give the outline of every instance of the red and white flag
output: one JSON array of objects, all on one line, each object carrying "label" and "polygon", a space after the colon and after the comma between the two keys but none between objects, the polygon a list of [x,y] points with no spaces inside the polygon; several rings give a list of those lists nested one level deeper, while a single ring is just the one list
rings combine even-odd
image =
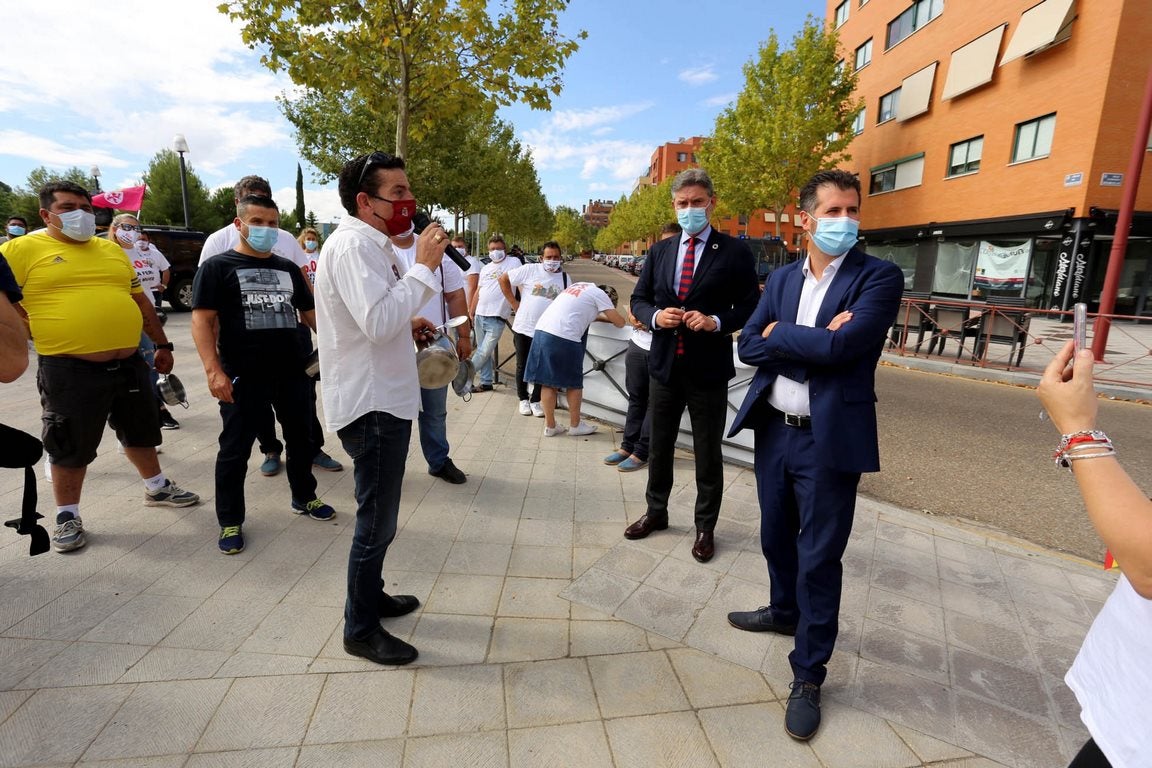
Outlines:
[{"label": "red and white flag", "polygon": [[146,186],[124,188],[118,191],[107,191],[93,196],[92,202],[95,207],[100,207],[128,211],[139,211],[142,207]]}]

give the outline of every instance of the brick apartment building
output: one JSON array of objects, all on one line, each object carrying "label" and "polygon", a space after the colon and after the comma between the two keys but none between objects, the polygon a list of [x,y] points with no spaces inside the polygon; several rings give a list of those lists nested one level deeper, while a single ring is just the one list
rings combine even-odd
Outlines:
[{"label": "brick apartment building", "polygon": [[[857,122],[849,167],[859,173],[864,190],[862,227],[869,252],[897,262],[906,274],[906,289],[959,297],[978,292],[1027,297],[1031,306],[1067,308],[1080,299],[1095,309],[1100,297],[1145,84],[1152,61],[1152,2],[1145,0],[1003,0],[993,3],[946,0],[827,0],[828,23],[838,30],[848,66],[856,68],[865,110]],[[1152,315],[1152,167],[1144,167],[1115,310],[1123,314]]]},{"label": "brick apartment building", "polygon": [[614,202],[602,200],[589,200],[588,204],[583,206],[582,215],[584,222],[592,227],[602,228],[606,226],[610,215],[614,207]]}]

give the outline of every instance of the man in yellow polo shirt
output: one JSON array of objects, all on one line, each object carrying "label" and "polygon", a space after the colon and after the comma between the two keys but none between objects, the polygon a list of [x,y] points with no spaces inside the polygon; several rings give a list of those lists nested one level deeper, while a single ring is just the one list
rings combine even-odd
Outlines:
[{"label": "man in yellow polo shirt", "polygon": [[199,496],[179,488],[162,473],[155,450],[162,438],[147,366],[137,351],[142,328],[156,344],[155,367],[161,373],[171,372],[173,346],[165,335],[150,299],[144,294],[134,270],[119,247],[103,238],[94,238],[95,224],[90,193],[72,182],[56,181],[40,189],[40,216],[47,229],[0,245],[0,254],[7,259],[23,295],[19,306],[27,317],[39,358],[38,383],[43,409],[43,441],[51,462],[58,522],[52,536],[53,547],[61,552],[82,548],[86,542],[78,504],[87,466],[95,458],[107,420],[145,484],[144,505],[182,507],[199,503]]}]

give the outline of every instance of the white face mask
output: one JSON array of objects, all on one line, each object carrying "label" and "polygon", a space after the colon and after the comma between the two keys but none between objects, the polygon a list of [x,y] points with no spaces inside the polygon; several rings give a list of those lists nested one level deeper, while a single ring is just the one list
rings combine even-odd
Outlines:
[{"label": "white face mask", "polygon": [[149,241],[145,240],[137,240],[136,245],[137,249],[143,252],[148,252],[150,245]]},{"label": "white face mask", "polygon": [[492,262],[497,263],[503,261],[506,256],[505,250],[496,249],[498,250],[492,250],[489,252],[489,256]]},{"label": "white face mask", "polygon": [[547,259],[542,261],[542,263],[546,271],[550,273],[560,272],[562,263],[560,259]]},{"label": "white face mask", "polygon": [[116,235],[117,239],[126,246],[130,246],[136,243],[140,233],[134,230],[129,230],[121,228],[117,228]]},{"label": "white face mask", "polygon": [[52,213],[60,219],[60,230],[67,238],[80,242],[85,242],[92,238],[96,230],[95,215],[80,208],[62,213]]}]

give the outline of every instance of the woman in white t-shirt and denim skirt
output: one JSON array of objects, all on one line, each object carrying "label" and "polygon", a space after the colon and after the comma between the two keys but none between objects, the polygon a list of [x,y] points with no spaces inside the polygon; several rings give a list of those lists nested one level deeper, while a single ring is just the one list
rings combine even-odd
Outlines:
[{"label": "woman in white t-shirt and denim skirt", "polygon": [[[625,320],[615,308],[616,292],[614,288],[579,281],[571,285],[554,299],[537,321],[524,373],[525,381],[540,385],[545,422],[544,435],[549,438],[567,431],[572,437],[594,433],[597,427],[580,419],[583,379],[583,364],[588,329],[593,321],[600,320],[613,323],[617,327],[623,327]],[[566,389],[570,420],[570,427],[557,426],[555,419],[557,391]]]}]

